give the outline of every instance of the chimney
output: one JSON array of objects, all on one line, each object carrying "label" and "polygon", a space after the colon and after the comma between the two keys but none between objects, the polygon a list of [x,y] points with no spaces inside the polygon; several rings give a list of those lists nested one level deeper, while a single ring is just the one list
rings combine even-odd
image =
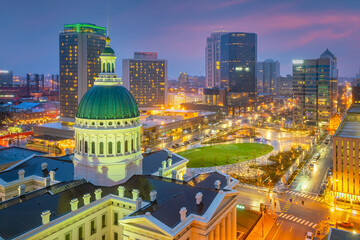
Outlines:
[{"label": "chimney", "polygon": [[171,158],[172,156],[172,152],[170,151],[168,151],[168,157]]},{"label": "chimney", "polygon": [[186,217],[187,210],[186,207],[182,207],[179,212],[180,213],[180,217],[181,221],[185,221]]},{"label": "chimney", "polygon": [[139,197],[139,193],[140,193],[138,189],[133,189],[132,192],[132,198],[135,202]]},{"label": "chimney", "polygon": [[163,177],[163,168],[160,167],[159,170],[159,176],[162,177]]},{"label": "chimney", "polygon": [[51,178],[47,177],[45,178],[44,179],[44,187],[46,187],[50,186],[50,179]]},{"label": "chimney", "polygon": [[55,171],[51,171],[49,172],[50,178],[50,180],[53,181],[55,180]]},{"label": "chimney", "polygon": [[96,189],[95,192],[95,199],[97,200],[101,199],[102,190],[99,188],[100,189]]},{"label": "chimney", "polygon": [[19,180],[20,179],[24,179],[25,171],[26,170],[22,169],[18,171]]},{"label": "chimney", "polygon": [[19,196],[21,196],[25,194],[25,189],[26,189],[25,185],[19,185],[18,188],[18,192]]},{"label": "chimney", "polygon": [[172,179],[177,179],[177,171],[176,170],[172,170],[171,172],[172,176]]},{"label": "chimney", "polygon": [[166,161],[162,161],[162,168],[165,169],[166,169]]},{"label": "chimney", "polygon": [[168,167],[170,167],[172,164],[172,158],[168,158],[167,163],[168,163]]},{"label": "chimney", "polygon": [[142,204],[142,200],[140,197],[136,199],[136,210],[142,209],[141,208]]},{"label": "chimney", "polygon": [[231,178],[230,175],[227,175],[226,178],[227,184],[228,186],[231,182]]},{"label": "chimney", "polygon": [[90,193],[87,193],[83,195],[83,197],[84,205],[88,205],[90,203],[90,199],[91,197]]},{"label": "chimney", "polygon": [[65,150],[65,155],[69,155],[70,154],[70,150],[71,149],[67,148]]},{"label": "chimney", "polygon": [[44,225],[50,222],[50,217],[51,213],[50,210],[45,210],[47,211],[42,212],[41,216],[42,218],[42,224]]},{"label": "chimney", "polygon": [[150,193],[150,201],[152,202],[156,201],[157,195],[157,191],[156,190],[152,190]]},{"label": "chimney", "polygon": [[189,176],[185,173],[184,175],[183,173],[183,181],[186,181],[188,177]]},{"label": "chimney", "polygon": [[196,204],[199,205],[202,201],[203,194],[200,192],[198,192],[195,197],[196,199]]},{"label": "chimney", "polygon": [[76,198],[72,199],[70,202],[72,212],[73,211],[77,210],[78,208],[78,204],[79,200]]},{"label": "chimney", "polygon": [[46,162],[43,162],[41,165],[42,170],[46,170],[48,165]]},{"label": "chimney", "polygon": [[123,186],[118,186],[118,196],[121,198],[125,197],[124,196],[125,191],[125,187]]},{"label": "chimney", "polygon": [[219,190],[220,189],[221,181],[220,180],[216,180],[214,183],[215,187],[215,189]]}]

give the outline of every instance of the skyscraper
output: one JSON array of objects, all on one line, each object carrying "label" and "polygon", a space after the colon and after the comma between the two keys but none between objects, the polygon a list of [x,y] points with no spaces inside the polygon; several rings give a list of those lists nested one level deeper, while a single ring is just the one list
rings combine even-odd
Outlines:
[{"label": "skyscraper", "polygon": [[211,34],[211,36],[207,38],[206,42],[205,53],[206,75],[206,88],[220,87],[220,56],[221,40],[221,36],[227,32],[225,31],[216,31]]},{"label": "skyscraper", "polygon": [[159,59],[157,57],[157,53],[151,52],[136,52],[134,55],[134,59],[123,59],[123,82],[125,86],[135,98],[140,109],[149,108],[160,108],[166,106],[167,90],[167,60]]},{"label": "skyscraper", "polygon": [[277,95],[279,90],[280,65],[281,64],[277,61],[272,60],[274,59],[268,59],[264,61],[256,63],[256,76],[258,91],[256,92]]},{"label": "skyscraper", "polygon": [[294,112],[294,119],[296,123],[302,123],[315,126],[325,125],[329,124],[331,116],[335,113],[336,109],[337,83],[338,79],[337,60],[335,56],[327,49],[318,59],[297,60],[293,60],[293,97],[297,104],[297,108]]},{"label": "skyscraper", "polygon": [[13,84],[13,73],[12,71],[4,70],[0,70],[0,86],[12,86]]},{"label": "skyscraper", "polygon": [[233,32],[222,35],[221,40],[221,65],[220,67],[221,71],[220,75],[221,81],[221,85],[229,89],[229,92],[246,92],[250,95],[255,95],[256,90],[255,66],[257,59],[257,35],[254,33]]},{"label": "skyscraper", "polygon": [[100,73],[101,69],[99,57],[105,46],[105,42],[106,28],[97,26],[92,24],[75,23],[77,24],[64,25],[64,31],[59,33],[60,73],[60,120],[63,122],[74,122],[74,118],[76,113],[78,104],[85,93],[91,86],[92,88],[96,76]]}]

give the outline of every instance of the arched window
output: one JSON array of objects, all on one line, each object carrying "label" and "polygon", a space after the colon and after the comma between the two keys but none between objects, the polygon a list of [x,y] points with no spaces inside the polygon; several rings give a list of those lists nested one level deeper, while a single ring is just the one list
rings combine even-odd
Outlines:
[{"label": "arched window", "polygon": [[103,72],[107,71],[105,69],[105,63],[103,63],[102,72]]},{"label": "arched window", "polygon": [[107,63],[107,72],[110,72],[110,63]]},{"label": "arched window", "polygon": [[134,148],[134,139],[132,139],[131,142],[131,149],[133,152]]},{"label": "arched window", "polygon": [[112,154],[112,142],[109,142],[108,145],[108,154]]},{"label": "arched window", "polygon": [[100,148],[100,154],[104,154],[104,146],[103,142],[100,142],[100,146],[99,144]]},{"label": "arched window", "polygon": [[117,141],[117,152],[118,154],[121,153],[121,142],[119,141]]},{"label": "arched window", "polygon": [[125,153],[128,152],[128,140],[125,140]]},{"label": "arched window", "polygon": [[82,142],[80,138],[79,143],[79,150],[81,153],[82,149]]},{"label": "arched window", "polygon": [[114,63],[112,63],[112,73],[114,73]]},{"label": "arched window", "polygon": [[89,142],[85,141],[85,148],[84,146],[85,153],[88,153],[88,143]]},{"label": "arched window", "polygon": [[94,154],[95,154],[95,142],[92,142],[91,145],[91,153]]}]

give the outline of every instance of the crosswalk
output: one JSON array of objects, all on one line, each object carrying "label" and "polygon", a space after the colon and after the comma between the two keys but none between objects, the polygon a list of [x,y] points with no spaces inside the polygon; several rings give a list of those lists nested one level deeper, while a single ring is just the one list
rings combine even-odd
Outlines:
[{"label": "crosswalk", "polygon": [[292,191],[291,190],[287,190],[286,193],[294,195],[301,197],[310,199],[316,201],[320,202],[324,202],[324,199],[319,197],[315,196],[308,195],[304,193]]},{"label": "crosswalk", "polygon": [[280,213],[279,216],[280,217],[284,219],[298,223],[312,228],[316,228],[317,224],[314,223],[300,218],[296,217],[293,215],[284,213]]}]

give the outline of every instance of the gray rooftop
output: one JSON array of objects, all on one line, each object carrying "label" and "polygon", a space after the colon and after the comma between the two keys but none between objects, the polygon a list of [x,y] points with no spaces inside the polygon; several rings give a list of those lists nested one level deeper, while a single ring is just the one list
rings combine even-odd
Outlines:
[{"label": "gray rooftop", "polygon": [[345,122],[341,128],[340,131],[337,132],[336,136],[341,137],[356,138],[360,138],[360,122],[354,121],[345,121]]},{"label": "gray rooftop", "polygon": [[1,148],[0,151],[0,165],[18,161],[21,160],[22,160],[32,155],[43,155],[47,153],[39,151],[24,148],[16,147],[10,147],[8,148]]},{"label": "gray rooftop", "polygon": [[327,239],[330,240],[360,240],[360,236],[359,234],[355,234],[349,231],[342,230],[334,228],[331,228]]},{"label": "gray rooftop", "polygon": [[355,104],[351,105],[351,106],[347,111],[347,113],[360,113],[360,104]]}]

